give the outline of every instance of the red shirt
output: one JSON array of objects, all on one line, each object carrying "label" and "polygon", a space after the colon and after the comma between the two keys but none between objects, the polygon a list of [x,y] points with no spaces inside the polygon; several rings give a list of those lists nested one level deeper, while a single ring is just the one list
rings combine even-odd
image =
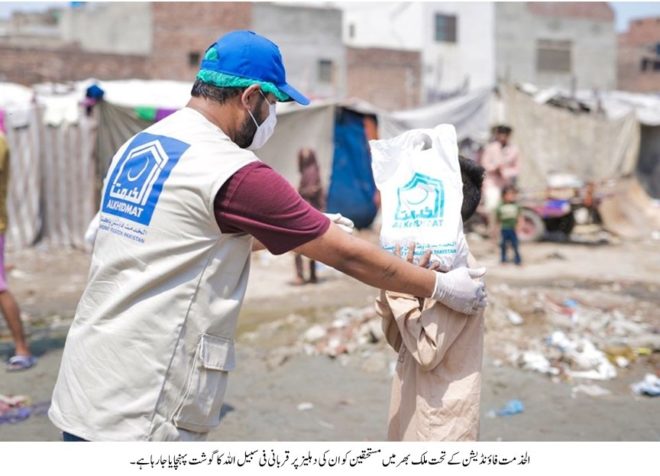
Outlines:
[{"label": "red shirt", "polygon": [[263,162],[254,162],[240,169],[222,185],[214,201],[215,217],[222,233],[248,233],[258,240],[273,254],[282,254],[323,235],[330,226],[330,220],[303,200],[296,190],[280,175]]}]

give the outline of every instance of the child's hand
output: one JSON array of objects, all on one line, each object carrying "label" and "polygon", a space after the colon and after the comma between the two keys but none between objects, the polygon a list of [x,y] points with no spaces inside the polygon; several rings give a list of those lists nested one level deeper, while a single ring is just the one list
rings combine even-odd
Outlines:
[{"label": "child's hand", "polygon": [[[436,262],[430,263],[430,261],[432,254],[431,250],[427,250],[422,257],[419,262],[419,266],[435,271],[440,271],[440,263]],[[405,260],[412,264],[414,259],[414,254],[417,243],[411,242],[408,245],[408,252]],[[394,254],[401,258],[401,247],[398,242],[395,246]]]}]

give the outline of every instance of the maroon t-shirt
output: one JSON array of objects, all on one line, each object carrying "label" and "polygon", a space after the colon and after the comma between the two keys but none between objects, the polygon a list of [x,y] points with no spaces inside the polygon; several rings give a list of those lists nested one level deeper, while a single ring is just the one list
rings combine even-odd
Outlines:
[{"label": "maroon t-shirt", "polygon": [[240,169],[226,181],[216,195],[214,206],[216,220],[222,233],[248,233],[258,240],[273,254],[282,254],[323,235],[330,226],[330,220],[303,200],[299,194],[284,178],[263,162],[253,162]]}]

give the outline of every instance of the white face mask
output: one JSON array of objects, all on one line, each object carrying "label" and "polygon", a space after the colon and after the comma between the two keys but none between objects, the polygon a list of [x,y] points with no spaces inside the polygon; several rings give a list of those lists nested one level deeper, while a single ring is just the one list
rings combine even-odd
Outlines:
[{"label": "white face mask", "polygon": [[248,108],[248,113],[257,127],[255,134],[251,143],[247,148],[249,150],[257,150],[264,146],[265,144],[273,134],[277,121],[276,112],[276,104],[270,104],[265,96],[259,91],[269,105],[269,113],[266,119],[259,125],[256,120],[251,111]]}]

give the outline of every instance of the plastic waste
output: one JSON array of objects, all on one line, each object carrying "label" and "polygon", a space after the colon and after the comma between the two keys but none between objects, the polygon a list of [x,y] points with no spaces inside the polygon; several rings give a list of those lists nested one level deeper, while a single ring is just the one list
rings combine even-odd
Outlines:
[{"label": "plastic waste", "polygon": [[509,309],[506,314],[509,321],[514,325],[519,325],[523,324],[524,320],[520,314],[514,311]]},{"label": "plastic waste", "polygon": [[517,399],[513,399],[508,402],[500,409],[496,411],[496,416],[509,416],[519,414],[524,412],[524,405],[521,401]]},{"label": "plastic waste", "polygon": [[631,388],[633,392],[639,395],[643,395],[647,396],[654,397],[660,396],[660,378],[652,374],[646,374],[644,379],[641,381],[632,385]]},{"label": "plastic waste", "polygon": [[578,393],[583,393],[588,395],[592,397],[598,397],[612,394],[610,391],[604,388],[597,385],[588,385],[582,384],[576,386],[572,388],[572,395],[574,396]]},{"label": "plastic waste", "polygon": [[547,358],[538,352],[527,351],[520,355],[520,361],[521,359],[523,369],[532,370],[545,374],[553,375],[557,375],[561,372],[557,368],[552,366]]}]

